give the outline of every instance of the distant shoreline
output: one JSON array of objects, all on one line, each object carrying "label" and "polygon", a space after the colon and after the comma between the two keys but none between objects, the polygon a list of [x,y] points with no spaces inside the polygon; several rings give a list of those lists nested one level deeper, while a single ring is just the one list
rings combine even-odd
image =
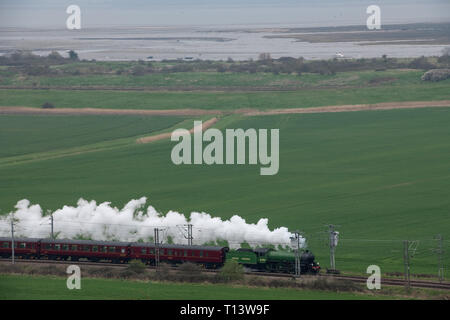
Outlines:
[{"label": "distant shoreline", "polygon": [[419,23],[383,25],[381,30],[369,31],[362,25],[355,25],[328,27],[302,27],[274,25],[260,26],[255,25],[220,27],[211,26],[183,28],[175,26],[170,27],[88,28],[76,31],[49,29],[28,29],[0,28],[0,55],[20,50],[30,51],[38,55],[46,55],[55,50],[64,56],[70,50],[78,51],[81,59],[104,61],[157,61],[182,59],[224,61],[230,58],[236,61],[256,60],[261,53],[270,53],[273,58],[288,57],[303,57],[308,60],[321,60],[334,58],[337,53],[351,59],[380,57],[384,55],[398,58],[440,55],[443,49],[450,44],[450,22],[444,23]]}]

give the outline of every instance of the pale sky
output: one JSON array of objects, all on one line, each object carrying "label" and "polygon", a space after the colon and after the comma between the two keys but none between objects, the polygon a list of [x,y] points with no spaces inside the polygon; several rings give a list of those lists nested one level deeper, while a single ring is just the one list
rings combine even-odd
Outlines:
[{"label": "pale sky", "polygon": [[161,25],[231,25],[256,24],[293,24],[303,26],[365,24],[367,16],[365,8],[373,3],[381,7],[382,23],[435,22],[450,22],[450,0],[162,0],[158,1],[154,0],[0,0],[0,27],[40,27],[65,28],[65,22],[68,16],[65,9],[72,4],[80,6],[81,10],[83,27],[133,26],[142,25],[154,26]]}]

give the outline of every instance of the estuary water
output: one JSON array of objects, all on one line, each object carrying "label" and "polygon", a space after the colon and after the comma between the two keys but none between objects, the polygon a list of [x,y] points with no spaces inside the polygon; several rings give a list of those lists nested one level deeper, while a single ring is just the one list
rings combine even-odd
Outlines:
[{"label": "estuary water", "polygon": [[379,57],[385,54],[391,57],[411,57],[440,55],[446,45],[397,44],[363,45],[357,42],[338,42],[316,43],[300,42],[294,39],[280,38],[269,38],[265,36],[278,35],[281,27],[298,27],[298,25],[277,25],[189,26],[153,26],[149,27],[141,26],[132,27],[84,28],[77,30],[37,28],[0,28],[0,54],[6,54],[18,50],[29,50],[36,54],[45,55],[54,50],[65,56],[69,50],[75,50],[79,55],[80,59],[93,59],[106,61],[123,60],[151,60],[180,59],[225,60],[229,58],[236,60],[257,59],[260,53],[270,53],[273,58],[286,57],[303,57],[307,59],[323,59],[334,58],[337,54],[349,58],[363,58]]}]

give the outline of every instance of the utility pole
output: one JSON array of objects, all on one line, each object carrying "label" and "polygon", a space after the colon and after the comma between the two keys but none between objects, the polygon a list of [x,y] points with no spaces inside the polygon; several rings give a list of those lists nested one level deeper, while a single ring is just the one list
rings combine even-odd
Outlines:
[{"label": "utility pole", "polygon": [[328,224],[329,230],[329,237],[330,257],[330,270],[333,274],[337,272],[335,264],[335,248],[337,245],[339,232],[335,231],[335,225],[330,224],[329,226]]},{"label": "utility pole", "polygon": [[405,277],[405,283],[406,289],[409,289],[410,287],[410,263],[409,246],[409,242],[408,240],[404,240],[403,242],[404,246],[404,259]]},{"label": "utility pole", "polygon": [[409,289],[410,287],[410,280],[411,276],[410,267],[411,258],[415,256],[417,249],[419,245],[419,241],[417,240],[405,240],[403,241],[404,245],[404,258],[405,272],[405,276],[406,288]]},{"label": "utility pole", "polygon": [[437,253],[438,257],[438,278],[441,283],[444,279],[444,269],[442,261],[443,251],[443,238],[441,234],[438,234],[435,238],[438,242],[438,248],[434,251]]},{"label": "utility pole", "polygon": [[185,237],[188,241],[188,245],[191,246],[193,245],[193,233],[192,229],[193,225],[192,224],[188,224],[183,226],[187,227],[187,238],[185,235]]},{"label": "utility pole", "polygon": [[51,238],[54,239],[55,239],[54,234],[54,223],[53,214],[50,215],[51,231]]},{"label": "utility pole", "polygon": [[300,253],[300,240],[301,234],[298,230],[294,232],[294,237],[290,240],[294,243],[295,249],[295,277],[297,278],[301,276],[301,272]]},{"label": "utility pole", "polygon": [[193,245],[193,225],[191,224],[186,224],[182,225],[177,225],[178,229],[179,227],[180,232],[185,239],[187,239],[188,245],[191,246]]},{"label": "utility pole", "polygon": [[161,229],[155,228],[154,231],[154,235],[155,253],[155,264],[156,270],[157,272],[159,267],[160,261],[160,251],[159,247],[160,243],[159,236],[159,231],[163,230]]},{"label": "utility pole", "polygon": [[14,217],[12,214],[11,219],[11,227],[12,249],[12,264],[15,264],[15,246],[14,229]]},{"label": "utility pole", "polygon": [[188,224],[188,243],[191,247],[193,244],[193,226],[192,224]]}]

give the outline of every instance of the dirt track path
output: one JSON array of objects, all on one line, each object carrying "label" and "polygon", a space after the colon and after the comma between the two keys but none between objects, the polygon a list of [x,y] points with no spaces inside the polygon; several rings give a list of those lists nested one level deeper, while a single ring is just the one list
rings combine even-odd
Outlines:
[{"label": "dirt track path", "polygon": [[39,108],[6,106],[4,107],[0,106],[0,114],[36,114],[69,115],[144,115],[153,116],[151,115],[160,116],[186,116],[209,115],[215,115],[223,113],[217,110],[189,109],[158,110],[124,109],[91,108],[65,108],[43,109]]},{"label": "dirt track path", "polygon": [[[168,139],[172,136],[172,132],[166,132],[168,133],[164,133],[146,137],[140,138],[135,141],[138,143],[148,143],[164,139]],[[218,118],[214,117],[202,123],[202,130],[204,130],[208,128],[218,121]],[[190,128],[189,133],[193,133],[196,127],[195,127],[191,129]]]},{"label": "dirt track path", "polygon": [[437,107],[450,107],[450,100],[441,100],[439,101],[422,101],[400,102],[393,102],[370,104],[345,105],[302,108],[291,108],[275,109],[263,111],[255,109],[217,110],[191,109],[159,110],[121,109],[80,108],[64,108],[46,109],[26,107],[17,107],[11,106],[0,107],[0,114],[44,114],[67,115],[146,115],[150,116],[154,115],[165,116],[192,116],[211,115],[234,114],[241,114],[246,116],[263,115],[290,114],[315,113],[338,112],[346,112],[370,110],[412,109],[418,108]]},{"label": "dirt track path", "polygon": [[425,108],[430,107],[450,107],[450,100],[444,100],[442,101],[424,101],[402,102],[395,102],[371,104],[347,105],[333,106],[302,108],[294,108],[276,109],[265,111],[249,111],[244,114],[250,116],[255,115],[267,115],[286,114],[315,113],[338,112],[346,112],[370,110],[380,110],[403,109]]}]

